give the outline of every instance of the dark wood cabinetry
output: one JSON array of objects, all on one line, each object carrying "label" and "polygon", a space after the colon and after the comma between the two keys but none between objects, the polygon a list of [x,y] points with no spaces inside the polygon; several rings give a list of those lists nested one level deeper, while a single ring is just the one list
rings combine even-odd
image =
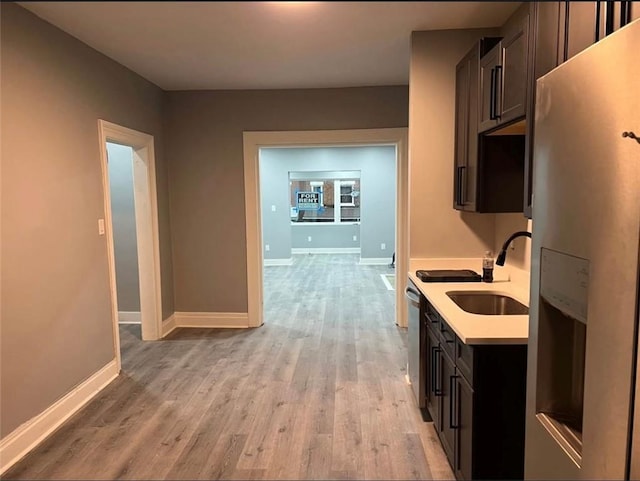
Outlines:
[{"label": "dark wood cabinetry", "polygon": [[500,85],[498,116],[501,124],[506,124],[516,119],[523,118],[526,114],[527,69],[529,42],[529,6],[525,5],[523,12],[527,13],[519,17],[509,29],[505,31],[505,36],[500,43],[502,56],[502,63]]},{"label": "dark wood cabinetry", "polygon": [[479,111],[480,115],[478,127],[478,132],[483,132],[495,128],[498,124],[498,117],[497,113],[498,107],[498,79],[501,67],[501,50],[500,43],[480,59],[480,102]]},{"label": "dark wood cabinetry", "polygon": [[526,376],[526,346],[494,345],[482,345],[470,346],[463,343],[447,323],[427,300],[425,310],[429,356],[428,361],[427,406],[442,445],[457,479],[463,480],[482,479],[522,479],[524,472],[524,443]]},{"label": "dark wood cabinetry", "polygon": [[515,120],[523,118],[526,114],[526,100],[529,39],[529,5],[524,5],[514,15],[504,27],[502,40],[480,60],[480,114],[478,128],[478,132],[485,132],[510,123]]},{"label": "dark wood cabinetry", "polygon": [[[453,205],[455,209],[474,212],[522,212],[522,189],[524,173],[524,136],[494,137],[480,136],[478,130],[478,120],[482,110],[487,108],[486,99],[480,98],[480,83],[487,70],[483,70],[480,58],[486,58],[488,51],[498,44],[499,38],[484,38],[473,47],[458,64],[456,70],[456,111],[454,157],[454,188]],[[493,68],[493,78],[498,78]],[[513,189],[514,181],[517,188]]]},{"label": "dark wood cabinetry", "polygon": [[481,45],[478,44],[460,61],[456,69],[456,115],[455,138],[454,205],[455,209],[475,211],[476,205],[476,185],[478,152],[477,145],[477,138],[475,126],[471,120],[477,116],[477,81],[474,81],[477,71]]},{"label": "dark wood cabinetry", "polygon": [[526,217],[532,218],[532,186],[535,128],[536,80],[554,68],[633,20],[640,18],[640,2],[626,1],[558,1],[554,2],[535,2],[531,4],[531,44],[528,76],[526,145],[525,149],[524,212]]}]

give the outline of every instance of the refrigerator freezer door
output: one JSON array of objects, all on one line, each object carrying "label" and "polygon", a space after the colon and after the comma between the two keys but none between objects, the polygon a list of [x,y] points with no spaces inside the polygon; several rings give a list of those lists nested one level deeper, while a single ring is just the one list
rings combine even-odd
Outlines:
[{"label": "refrigerator freezer door", "polygon": [[[631,131],[640,136],[640,63],[636,54],[640,40],[640,22],[634,22],[576,56],[538,81],[535,119],[533,233],[530,320],[527,385],[527,420],[525,474],[526,479],[624,479],[628,474],[632,403],[635,391],[634,376],[637,314],[638,251],[640,227],[640,144],[622,133]],[[587,309],[584,347],[575,351],[582,354],[584,379],[580,386],[583,403],[579,407],[581,423],[575,423],[578,442],[571,446],[577,448],[569,455],[568,443],[559,442],[563,433],[545,421],[544,410],[554,406],[551,392],[559,387],[545,384],[555,366],[551,354],[561,352],[548,333],[555,325],[545,321],[545,331],[541,331],[540,315],[547,306],[540,301],[541,257],[542,248],[588,261]]]}]

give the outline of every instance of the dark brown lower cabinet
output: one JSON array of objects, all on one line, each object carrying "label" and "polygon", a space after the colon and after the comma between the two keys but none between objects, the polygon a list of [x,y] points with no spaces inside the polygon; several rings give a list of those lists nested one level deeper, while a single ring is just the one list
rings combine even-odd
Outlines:
[{"label": "dark brown lower cabinet", "polygon": [[456,450],[457,456],[455,460],[454,471],[457,479],[473,479],[473,468],[472,464],[473,456],[473,418],[474,392],[472,387],[462,375],[458,371],[455,382],[455,394],[457,410],[455,421],[455,425],[457,430],[456,445]]},{"label": "dark brown lower cabinet", "polygon": [[455,364],[442,349],[440,355],[441,361],[442,385],[441,408],[441,428],[439,432],[441,443],[446,454],[451,464],[453,465],[456,455],[455,449],[456,445],[456,430],[454,422],[454,417],[456,410],[454,393],[455,389]]},{"label": "dark brown lower cabinet", "polygon": [[525,400],[526,390],[526,365],[527,345],[466,345],[456,336],[453,350],[450,338],[442,333],[452,332],[445,320],[435,313],[431,317],[437,316],[437,322],[428,324],[429,352],[429,381],[427,385],[427,406],[434,421],[434,426],[457,480],[489,479],[522,479],[524,475]]},{"label": "dark brown lower cabinet", "polygon": [[438,359],[440,351],[438,338],[434,329],[428,328],[427,333],[426,347],[425,351],[427,356],[427,367],[426,372],[427,376],[425,393],[426,395],[426,407],[430,414],[437,430],[439,429],[440,423],[439,409],[438,408],[440,400],[439,380],[440,378],[438,371],[439,359]]}]

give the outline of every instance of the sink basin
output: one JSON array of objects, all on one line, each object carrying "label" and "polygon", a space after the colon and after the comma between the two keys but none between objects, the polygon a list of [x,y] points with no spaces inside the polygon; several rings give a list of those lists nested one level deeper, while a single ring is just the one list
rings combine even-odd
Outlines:
[{"label": "sink basin", "polygon": [[448,297],[452,299],[460,308],[469,313],[485,315],[527,315],[529,311],[528,307],[516,300],[506,295],[489,292],[475,292],[464,291],[460,292],[447,292]]}]

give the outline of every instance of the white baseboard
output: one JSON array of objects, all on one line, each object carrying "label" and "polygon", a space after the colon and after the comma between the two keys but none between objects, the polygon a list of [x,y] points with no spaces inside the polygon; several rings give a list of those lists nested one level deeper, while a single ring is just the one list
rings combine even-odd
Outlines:
[{"label": "white baseboard", "polygon": [[292,248],[292,254],[359,254],[362,250],[358,247],[352,247],[347,248]]},{"label": "white baseboard", "polygon": [[390,257],[384,258],[361,258],[359,262],[360,265],[390,265],[391,263],[391,255]]},{"label": "white baseboard", "polygon": [[389,290],[395,290],[393,286],[390,283],[386,276],[388,275],[384,274],[380,274],[380,276],[388,291]]},{"label": "white baseboard", "polygon": [[283,258],[281,259],[265,259],[263,260],[264,264],[264,266],[290,266],[294,263],[292,258]]},{"label": "white baseboard", "polygon": [[165,337],[179,326],[176,325],[175,315],[173,314],[168,318],[164,320],[163,319],[161,337],[163,338]]},{"label": "white baseboard", "polygon": [[118,369],[116,360],[114,359],[44,411],[18,427],[0,441],[0,475],[17,462],[93,398],[105,387],[118,376]]},{"label": "white baseboard", "polygon": [[122,324],[141,324],[141,312],[137,311],[118,311],[118,322]]},{"label": "white baseboard", "polygon": [[249,320],[248,313],[227,313],[205,312],[175,312],[173,316],[175,320],[176,327],[220,328],[249,328]]}]

